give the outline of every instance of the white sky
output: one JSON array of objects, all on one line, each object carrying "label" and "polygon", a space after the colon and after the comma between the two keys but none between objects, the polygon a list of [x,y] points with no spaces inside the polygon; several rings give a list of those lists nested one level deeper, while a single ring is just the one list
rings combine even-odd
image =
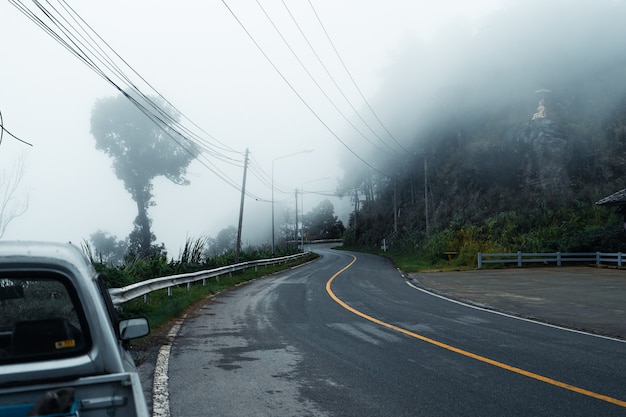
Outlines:
[{"label": "white sky", "polygon": [[[71,6],[122,57],[155,88],[208,133],[242,154],[247,147],[262,170],[270,175],[274,161],[275,184],[290,190],[334,191],[342,174],[337,155],[345,149],[302,103],[259,52],[221,1],[118,0],[82,2],[70,1]],[[35,146],[29,148],[5,134],[0,149],[0,170],[10,169],[21,157],[27,165],[17,198],[28,199],[28,211],[9,225],[3,239],[70,241],[78,243],[100,228],[124,239],[131,232],[137,207],[112,171],[110,157],[96,150],[89,123],[92,107],[98,98],[116,95],[116,91],[6,1],[0,3],[0,108],[6,129]],[[380,73],[406,38],[420,38],[426,41],[441,27],[452,20],[467,19],[479,26],[480,18],[499,7],[503,1],[342,0],[312,0],[314,7],[363,93],[369,98],[375,96],[381,83]],[[176,257],[187,236],[216,235],[222,228],[237,224],[240,192],[222,181],[202,165],[193,162],[188,171],[189,187],[177,186],[162,178],[155,180],[156,207],[149,209],[157,242],[165,242],[170,255]],[[329,104],[287,50],[254,0],[227,1],[227,3],[284,75],[333,131],[342,136],[348,129],[347,124]],[[359,109],[365,107],[335,57],[306,1],[285,1],[325,64]],[[351,119],[356,119],[314,59],[286,13],[281,0],[264,0],[260,2],[327,92]],[[243,241],[271,241],[270,204],[246,197]],[[271,189],[249,172],[247,191],[266,200],[271,200]],[[215,161],[232,181],[241,184],[243,170]],[[351,201],[331,199],[340,218],[346,222]],[[307,193],[303,200],[305,213],[323,197]],[[294,207],[294,196],[276,192],[275,201]],[[283,156],[307,149],[313,152],[276,160]],[[280,222],[279,205],[276,220]]]}]

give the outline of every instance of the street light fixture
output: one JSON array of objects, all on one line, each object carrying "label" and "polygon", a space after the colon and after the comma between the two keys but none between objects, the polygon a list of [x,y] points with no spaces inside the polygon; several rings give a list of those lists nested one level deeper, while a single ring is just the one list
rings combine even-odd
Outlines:
[{"label": "street light fixture", "polygon": [[309,153],[313,151],[313,149],[304,150],[292,153],[275,158],[272,160],[271,183],[271,189],[272,195],[271,202],[272,202],[271,206],[272,210],[271,209],[272,215],[272,256],[276,255],[275,254],[275,227],[274,204],[274,165],[275,161],[304,153]]}]

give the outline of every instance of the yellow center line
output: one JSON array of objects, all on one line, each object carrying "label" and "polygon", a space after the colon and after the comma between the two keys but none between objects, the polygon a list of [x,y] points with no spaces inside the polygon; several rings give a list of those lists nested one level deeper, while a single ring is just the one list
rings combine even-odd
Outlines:
[{"label": "yellow center line", "polygon": [[353,260],[346,266],[334,274],[326,283],[326,291],[334,301],[347,310],[369,321],[412,337],[464,356],[534,379],[540,381],[571,391],[624,407],[626,408],[626,402],[609,396],[597,393],[528,371],[476,354],[461,349],[424,336],[386,322],[380,320],[366,314],[350,306],[335,295],[331,288],[331,284],[338,276],[349,268],[356,262],[357,258],[353,255]]}]

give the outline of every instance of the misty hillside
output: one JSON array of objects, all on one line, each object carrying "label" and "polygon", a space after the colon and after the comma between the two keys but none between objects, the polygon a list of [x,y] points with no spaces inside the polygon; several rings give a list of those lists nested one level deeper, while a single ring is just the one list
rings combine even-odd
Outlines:
[{"label": "misty hillside", "polygon": [[594,207],[594,202],[626,186],[626,28],[620,23],[626,15],[624,2],[537,3],[523,2],[500,11],[479,31],[459,25],[428,46],[410,41],[387,69],[388,77],[378,101],[395,109],[385,116],[394,121],[403,149],[396,153],[371,152],[371,158],[379,172],[356,165],[346,157],[343,187],[358,190],[360,203],[355,225],[353,213],[346,241],[376,247],[383,238],[418,247],[439,235],[438,246],[456,251],[470,239],[503,250],[622,250],[620,224],[607,208]]}]

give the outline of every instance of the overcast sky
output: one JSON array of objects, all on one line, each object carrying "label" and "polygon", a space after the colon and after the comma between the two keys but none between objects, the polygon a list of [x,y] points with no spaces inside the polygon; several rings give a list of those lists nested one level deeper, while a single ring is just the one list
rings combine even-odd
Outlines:
[{"label": "overcast sky", "polygon": [[[293,208],[295,188],[333,193],[343,175],[338,156],[347,151],[339,141],[349,130],[348,123],[331,105],[294,58],[260,8],[260,3],[316,80],[353,124],[359,122],[313,55],[286,10],[285,3],[337,83],[360,111],[366,107],[333,51],[307,0],[246,0],[225,2],[270,59],[271,65],[221,0],[203,1],[120,0],[77,2],[69,0],[69,4],[102,38],[152,86],[206,132],[239,153],[230,155],[242,161],[245,148],[249,149],[255,169],[249,171],[245,206],[243,242],[271,241],[270,187],[258,178],[260,172],[270,175],[274,166],[275,202]],[[20,160],[26,164],[17,199],[28,200],[28,210],[9,225],[3,239],[70,241],[78,243],[100,229],[124,239],[132,229],[137,207],[111,169],[111,158],[95,149],[95,141],[90,132],[90,114],[96,99],[116,95],[117,91],[35,25],[8,1],[0,2],[0,37],[2,44],[0,59],[0,109],[6,129],[34,146],[29,147],[5,134],[0,147],[0,169],[8,170]],[[483,21],[506,2],[493,0],[424,1],[412,0],[368,1],[358,0],[310,0],[361,92],[369,99],[380,93],[383,71],[406,40],[418,40],[427,44],[441,29],[460,21],[479,30]],[[160,177],[155,182],[155,206],[149,211],[157,241],[165,243],[171,256],[176,257],[187,236],[215,236],[222,228],[237,224],[240,192],[200,163],[192,163],[188,171],[189,186],[177,186]],[[243,169],[215,159],[215,163],[231,183],[241,184]],[[346,222],[351,201],[331,199],[340,218]],[[306,193],[301,203],[307,213],[323,196]],[[346,139],[348,145],[358,149],[358,142]],[[311,148],[312,152],[281,158]],[[277,190],[291,190],[289,195]]]}]

